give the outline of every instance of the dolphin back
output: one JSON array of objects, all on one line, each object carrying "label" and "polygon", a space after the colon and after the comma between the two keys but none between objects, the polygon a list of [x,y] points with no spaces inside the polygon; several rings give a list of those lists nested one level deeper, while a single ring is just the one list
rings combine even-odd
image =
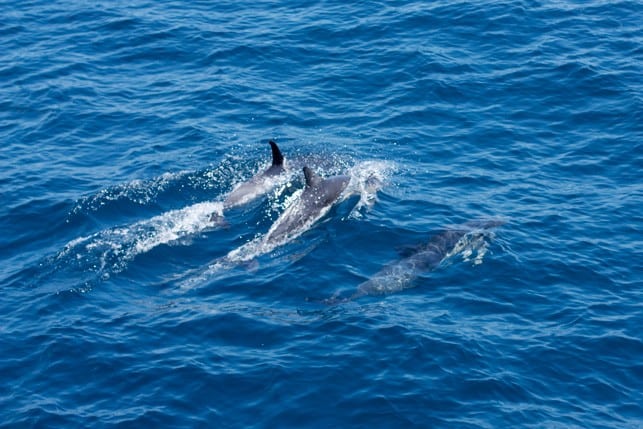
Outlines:
[{"label": "dolphin back", "polygon": [[348,176],[333,176],[324,180],[306,165],[303,169],[306,182],[305,188],[296,202],[285,210],[273,224],[263,240],[267,243],[280,243],[302,233],[329,210],[347,186],[350,179]]},{"label": "dolphin back", "polygon": [[350,177],[345,175],[337,175],[329,178],[323,181],[324,190],[328,199],[333,201],[337,199],[347,187],[350,181]]},{"label": "dolphin back", "polygon": [[303,197],[310,206],[326,207],[333,204],[340,196],[347,186],[350,181],[350,177],[345,175],[332,176],[324,179],[316,174],[308,167],[303,168],[306,184]]}]

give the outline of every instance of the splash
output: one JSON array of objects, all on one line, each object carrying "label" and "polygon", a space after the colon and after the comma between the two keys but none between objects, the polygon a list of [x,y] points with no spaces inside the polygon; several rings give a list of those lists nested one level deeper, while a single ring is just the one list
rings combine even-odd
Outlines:
[{"label": "splash", "polygon": [[[106,229],[87,236],[79,237],[67,243],[61,251],[49,260],[52,271],[71,270],[84,273],[92,282],[109,279],[113,275],[124,271],[137,256],[144,254],[161,245],[184,245],[201,232],[220,226],[216,221],[223,218],[224,205],[222,201],[196,203],[181,209],[171,210],[156,216],[130,224]],[[296,227],[277,240],[268,240],[272,231],[280,227],[280,219],[298,210],[298,201],[301,197],[301,172],[291,168],[281,181],[267,194],[268,205],[264,216],[270,218],[280,215],[265,234],[258,233],[254,238],[211,263],[205,271],[206,276],[253,260],[291,242],[312,228],[322,218],[327,215],[331,207],[324,208],[317,216]],[[155,203],[163,194],[174,195],[175,188],[190,187],[205,191],[211,182],[230,182],[229,166],[224,163],[216,168],[200,172],[167,173],[150,181],[135,181],[102,191],[91,197],[80,201],[71,212],[78,213],[97,210],[113,202],[125,202],[141,204]],[[377,194],[396,167],[393,163],[385,161],[364,161],[347,168],[346,163],[334,164],[323,171],[322,175],[327,176],[344,172],[351,180],[337,202],[341,202],[356,195],[360,197],[347,217],[360,219],[377,201]],[[243,179],[238,171],[232,178],[232,183]],[[228,180],[218,180],[221,176],[226,176]]]},{"label": "splash", "polygon": [[212,213],[222,214],[223,206],[221,202],[203,202],[178,210],[172,210],[152,218],[138,222],[128,226],[112,228],[98,232],[89,236],[76,238],[68,243],[53,259],[56,264],[67,264],[82,270],[95,272],[99,278],[105,280],[113,274],[123,271],[136,256],[148,252],[161,244],[177,244],[197,234],[217,225],[210,221]]},{"label": "splash", "polygon": [[245,164],[242,168],[232,165],[231,159],[225,159],[218,166],[196,171],[166,172],[157,177],[146,180],[137,179],[103,189],[93,195],[79,199],[69,213],[70,217],[107,210],[111,207],[116,207],[116,212],[121,212],[124,205],[139,207],[157,203],[163,199],[170,199],[176,202],[177,195],[184,196],[189,200],[204,192],[208,194],[220,194],[228,183],[240,182],[247,173],[248,168]]},{"label": "splash", "polygon": [[494,232],[490,230],[478,230],[468,232],[457,242],[452,250],[446,254],[442,262],[442,263],[446,263],[459,254],[464,262],[471,262],[475,265],[479,265],[483,263],[485,256],[488,252],[490,242],[495,236]]},{"label": "splash", "polygon": [[359,200],[348,216],[351,218],[358,219],[371,209],[377,200],[377,194],[383,187],[389,178],[397,169],[396,164],[389,161],[363,161],[350,168],[348,175],[352,178],[345,192],[345,198],[352,195],[359,195]]},{"label": "splash", "polygon": [[100,191],[96,194],[88,197],[81,198],[72,209],[70,215],[76,215],[88,212],[95,212],[109,204],[123,201],[143,206],[155,201],[159,194],[165,191],[174,184],[189,176],[191,173],[185,171],[173,173],[165,173],[158,177],[148,180],[134,180],[127,183],[117,185]]},{"label": "splash", "polygon": [[136,224],[127,232],[134,240],[134,244],[133,248],[136,254],[145,253],[157,246],[163,244],[175,242],[185,237],[194,235],[210,227],[217,226],[210,221],[213,212],[220,216],[222,213],[222,204],[219,202],[206,202],[193,205],[183,209],[170,211],[146,221]]}]

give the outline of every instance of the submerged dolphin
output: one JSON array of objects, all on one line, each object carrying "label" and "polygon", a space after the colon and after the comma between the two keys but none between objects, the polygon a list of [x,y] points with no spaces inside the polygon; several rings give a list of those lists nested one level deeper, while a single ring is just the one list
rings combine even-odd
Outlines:
[{"label": "submerged dolphin", "polygon": [[505,222],[498,220],[491,220],[487,221],[477,221],[464,224],[452,229],[446,229],[432,237],[428,243],[416,247],[409,256],[386,266],[370,279],[360,284],[355,292],[347,298],[341,298],[336,296],[324,301],[328,304],[335,304],[350,301],[368,295],[381,295],[388,294],[412,287],[412,282],[424,272],[434,269],[451,253],[457,248],[460,241],[466,234],[476,230],[487,230],[501,225]]},{"label": "submerged dolphin", "polygon": [[272,151],[272,164],[269,168],[262,172],[257,174],[247,181],[239,184],[227,195],[224,201],[224,209],[226,209],[244,204],[251,201],[268,192],[278,183],[278,176],[285,172],[284,163],[284,158],[276,143],[272,139],[269,143]]},{"label": "submerged dolphin", "polygon": [[264,243],[279,244],[303,232],[305,228],[323,216],[338,199],[345,189],[350,181],[350,177],[346,175],[338,175],[323,179],[314,173],[309,167],[305,166],[303,170],[305,178],[305,187],[298,200],[288,207],[276,221],[265,236]]}]

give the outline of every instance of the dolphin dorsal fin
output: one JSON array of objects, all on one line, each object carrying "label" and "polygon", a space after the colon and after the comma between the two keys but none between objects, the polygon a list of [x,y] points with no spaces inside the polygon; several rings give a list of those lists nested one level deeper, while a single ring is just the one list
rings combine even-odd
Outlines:
[{"label": "dolphin dorsal fin", "polygon": [[313,172],[313,170],[306,166],[303,169],[306,185],[308,187],[312,187],[319,183],[321,180],[321,178]]},{"label": "dolphin dorsal fin", "polygon": [[275,166],[279,166],[283,165],[284,158],[279,148],[275,142],[271,140],[269,142],[272,152],[272,165]]}]

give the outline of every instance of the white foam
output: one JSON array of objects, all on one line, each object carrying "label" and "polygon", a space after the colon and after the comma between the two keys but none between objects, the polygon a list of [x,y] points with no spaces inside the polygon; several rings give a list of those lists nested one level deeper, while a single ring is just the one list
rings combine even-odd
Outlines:
[{"label": "white foam", "polygon": [[493,232],[488,230],[479,230],[469,232],[459,239],[451,251],[447,254],[443,260],[447,260],[456,255],[461,255],[463,262],[471,262],[475,265],[479,265],[483,263],[484,258],[488,251],[489,243],[493,236]]},{"label": "white foam", "polygon": [[359,195],[360,199],[350,213],[349,217],[354,218],[358,218],[362,216],[362,210],[370,210],[377,201],[377,194],[382,188],[390,176],[396,169],[395,163],[388,161],[363,161],[353,166],[349,171],[351,180],[344,193],[345,198],[352,195]]},{"label": "white foam", "polygon": [[112,201],[124,200],[128,200],[140,205],[148,204],[152,201],[171,184],[182,179],[191,173],[187,171],[181,171],[172,173],[168,172],[164,173],[160,176],[149,180],[143,180],[137,179],[126,183],[101,190],[97,194],[87,197],[82,198],[77,202],[75,207],[71,211],[72,215],[84,211],[97,211],[103,206]]},{"label": "white foam", "polygon": [[146,221],[134,225],[133,231],[141,230],[148,231],[142,237],[137,234],[134,247],[136,254],[144,253],[161,244],[169,243],[184,237],[193,235],[213,225],[210,220],[212,213],[223,216],[223,206],[221,202],[205,202],[195,204],[186,208],[170,211]]},{"label": "white foam", "polygon": [[159,245],[173,243],[185,238],[190,237],[215,225],[210,219],[213,213],[223,215],[223,206],[221,202],[203,202],[181,209],[169,211],[160,215],[126,226],[107,229],[86,237],[80,237],[70,241],[55,258],[59,260],[73,253],[78,264],[87,264],[84,268],[103,273],[103,276],[122,271],[132,259],[138,255],[148,252]]}]

